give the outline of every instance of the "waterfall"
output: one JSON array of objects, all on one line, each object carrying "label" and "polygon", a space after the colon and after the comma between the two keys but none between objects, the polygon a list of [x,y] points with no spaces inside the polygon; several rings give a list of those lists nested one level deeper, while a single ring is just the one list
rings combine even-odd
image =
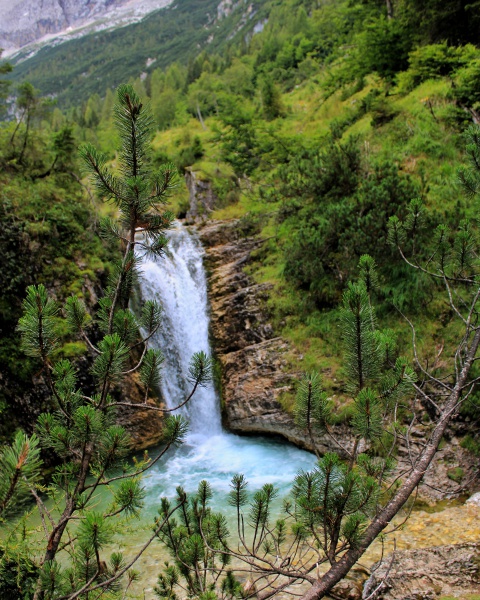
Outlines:
[{"label": "waterfall", "polygon": [[[287,442],[259,437],[242,437],[222,431],[219,402],[213,384],[198,390],[191,401],[181,409],[190,422],[190,432],[184,444],[169,456],[165,463],[155,465],[146,481],[147,502],[152,508],[156,506],[160,497],[174,495],[176,486],[180,485],[190,492],[196,490],[199,480],[209,480],[214,493],[213,503],[225,509],[224,497],[234,473],[243,473],[254,490],[268,482],[276,484],[283,493],[287,492],[297,472],[301,469],[311,469],[315,462],[313,455],[297,448]],[[140,294],[143,301],[155,300],[161,304],[163,311],[162,328],[150,341],[152,346],[161,349],[165,356],[162,372],[161,392],[169,409],[182,403],[192,387],[186,376],[190,359],[193,353],[204,350],[210,356],[207,286],[203,263],[204,252],[198,239],[179,223],[169,233],[168,255],[154,260],[144,258],[140,283]]]},{"label": "waterfall", "polygon": [[[165,356],[165,363],[162,370],[161,391],[168,408],[173,408],[183,402],[190,392],[192,385],[186,378],[191,357],[196,352],[203,351],[209,356],[207,283],[203,266],[203,249],[198,240],[179,224],[169,234],[168,257],[152,260],[143,260],[141,291],[144,300],[155,300],[161,304],[163,311],[162,326],[151,342],[154,347],[161,348]],[[198,389],[189,404],[181,409],[190,422],[190,433],[200,435],[207,430],[211,436],[221,432],[221,421],[219,403],[213,385],[209,384]]]}]

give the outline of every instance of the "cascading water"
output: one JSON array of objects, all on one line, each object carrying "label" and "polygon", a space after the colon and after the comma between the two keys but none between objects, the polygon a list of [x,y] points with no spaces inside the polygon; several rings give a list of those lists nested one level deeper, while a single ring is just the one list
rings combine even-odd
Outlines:
[{"label": "cascading water", "polygon": [[[168,257],[156,260],[144,261],[141,291],[144,300],[156,300],[163,308],[162,327],[152,339],[152,345],[161,349],[165,356],[165,362],[162,370],[161,391],[167,406],[172,408],[182,403],[192,390],[186,376],[192,355],[196,352],[203,351],[209,355],[207,299],[207,285],[202,262],[203,252],[199,242],[180,225],[170,232]],[[180,410],[189,418],[191,434],[202,434],[208,431],[210,435],[220,434],[221,430],[220,414],[216,394],[211,384],[197,390],[189,404]]]},{"label": "cascading water", "polygon": [[[299,469],[311,469],[316,461],[312,455],[289,444],[268,439],[235,436],[222,430],[219,403],[213,385],[198,390],[187,406],[181,409],[190,421],[190,430],[186,443],[168,457],[164,464],[154,467],[146,481],[148,505],[157,505],[159,497],[173,495],[176,486],[181,485],[188,491],[195,491],[200,480],[207,479],[211,485],[216,499],[225,507],[221,499],[228,490],[231,478],[236,473],[243,473],[253,489],[259,489],[265,482],[273,483],[285,493]],[[153,346],[161,349],[165,356],[161,387],[164,400],[169,408],[179,405],[189,392],[190,385],[186,377],[192,353],[203,351],[209,355],[207,286],[203,265],[203,250],[198,240],[179,223],[169,234],[169,256],[154,260],[144,260],[140,291],[143,300],[157,300],[163,307],[163,329],[150,341]]]}]

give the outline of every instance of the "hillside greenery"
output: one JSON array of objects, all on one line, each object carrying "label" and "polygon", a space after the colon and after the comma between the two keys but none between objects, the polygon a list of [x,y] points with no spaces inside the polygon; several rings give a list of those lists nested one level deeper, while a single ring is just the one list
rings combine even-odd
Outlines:
[{"label": "hillside greenery", "polygon": [[[17,131],[17,141],[11,141],[15,131],[14,123],[0,129],[0,215],[2,226],[0,233],[0,250],[2,257],[0,269],[0,361],[1,365],[0,406],[1,414],[0,439],[11,436],[18,426],[30,432],[34,424],[34,417],[48,405],[48,395],[42,387],[32,388],[32,379],[36,377],[37,365],[20,350],[16,329],[27,285],[43,283],[59,301],[73,294],[81,296],[90,306],[94,305],[102,285],[108,275],[110,256],[100,241],[90,199],[80,182],[76,156],[76,143],[68,126],[52,133],[51,126],[37,115],[32,117],[33,131],[27,139],[24,123]],[[63,341],[55,352],[58,357],[81,359],[86,349],[82,342]],[[21,163],[19,159],[26,138],[27,142]]]},{"label": "hillside greenery", "polygon": [[[245,268],[253,280],[271,286],[265,306],[276,333],[292,342],[287,369],[322,372],[322,396],[332,413],[328,424],[345,421],[359,427],[358,410],[350,401],[348,366],[341,363],[342,302],[355,287],[360,257],[370,253],[378,270],[378,280],[369,290],[380,328],[394,330],[398,353],[411,354],[411,335],[403,314],[417,323],[417,350],[435,367],[442,351],[448,356],[461,338],[461,329],[445,296],[431,279],[406,267],[399,253],[391,248],[387,225],[393,215],[415,234],[402,241],[405,253],[428,266],[432,258],[426,250],[439,223],[461,232],[456,238],[447,232],[446,239],[461,256],[463,238],[473,271],[478,263],[468,242],[477,225],[475,197],[480,183],[458,168],[465,163],[466,127],[480,120],[480,64],[478,3],[431,0],[393,2],[393,15],[382,0],[266,0],[257,6],[262,32],[225,39],[245,17],[244,2],[207,47],[209,29],[197,25],[194,15],[204,15],[206,3],[189,0],[171,9],[170,45],[145,76],[132,80],[138,93],[150,102],[157,129],[153,144],[153,165],[173,162],[182,175],[187,169],[211,184],[217,198],[216,209],[204,219],[235,219],[241,235],[262,239]],[[38,414],[51,408],[47,387],[39,378],[38,363],[19,348],[17,324],[28,286],[43,284],[60,304],[74,293],[93,312],[107,289],[117,248],[101,242],[96,215],[116,216],[114,206],[98,206],[80,169],[76,149],[80,143],[95,144],[115,170],[119,164],[118,138],[112,117],[115,82],[138,75],[151,51],[140,47],[145,23],[98,36],[98,72],[87,78],[72,74],[77,54],[87,58],[80,41],[39,53],[33,84],[23,80],[32,61],[15,66],[16,102],[14,118],[0,123],[0,254],[0,365],[0,441],[11,440],[19,428],[31,432]],[[87,394],[92,384],[85,343],[69,341],[63,319],[54,317],[60,340],[52,359],[70,359]],[[478,455],[480,445],[475,427],[479,416],[478,395],[473,391],[457,418],[471,423],[460,445]],[[58,105],[41,95],[52,70],[44,58],[62,61],[61,52],[69,52]],[[179,218],[188,211],[188,190],[179,186],[171,205]],[[25,582],[38,577],[25,563],[16,569]],[[174,585],[164,578],[158,597],[170,597]],[[108,65],[106,40],[117,40],[111,51],[116,62]],[[420,205],[427,207],[419,230],[414,216]],[[293,411],[293,393],[281,398],[286,410]],[[151,15],[152,39],[158,34],[158,15]],[[234,597],[242,593],[234,584],[225,596]],[[0,69],[2,78],[11,70],[5,63]],[[0,111],[5,108],[5,93],[0,94]],[[358,545],[356,529],[348,543]],[[176,25],[184,38],[173,37]],[[410,415],[402,406],[399,419]],[[377,429],[371,437],[383,442]],[[425,410],[425,422],[435,422]],[[371,310],[370,296],[363,301]]]},{"label": "hillside greenery", "polygon": [[[456,172],[464,150],[463,130],[479,113],[480,50],[475,46],[479,25],[471,3],[400,0],[393,3],[394,17],[388,19],[386,2],[342,0],[271,0],[254,5],[264,30],[257,34],[242,34],[227,41],[219,26],[231,29],[246,19],[246,5],[240,1],[231,15],[213,26],[218,30],[208,48],[186,61],[192,46],[173,34],[192,35],[186,23],[214,13],[213,7],[190,1],[150,16],[153,32],[157,18],[164,14],[163,27],[175,16],[177,20],[171,38],[183,51],[174,50],[133,83],[141,96],[149,98],[159,131],[154,141],[155,164],[173,161],[181,172],[189,168],[211,183],[218,200],[213,218],[236,218],[244,235],[258,235],[265,240],[245,268],[255,280],[273,285],[267,307],[276,331],[290,340],[295,350],[289,358],[292,368],[325,368],[332,389],[342,373],[338,359],[338,304],[362,254],[370,253],[376,261],[382,286],[378,296],[380,319],[399,331],[405,350],[409,339],[397,308],[411,315],[421,314],[426,353],[436,353],[432,343],[447,344],[455,338],[455,327],[450,325],[451,316],[428,280],[414,276],[387,244],[386,223],[392,214],[404,215],[412,198],[421,198],[429,208],[425,238],[441,219],[454,227],[464,218],[476,215],[473,206],[457,191]],[[12,174],[16,184],[33,168],[35,151],[46,163],[45,150],[34,150],[35,144],[51,145],[54,133],[69,128],[77,142],[93,142],[114,159],[117,140],[112,121],[113,92],[107,79],[101,91],[89,97],[75,83],[76,105],[64,112],[54,106],[43,107],[36,119],[39,129],[32,143],[30,166]],[[103,51],[115,57],[117,46],[104,40],[122,39],[122,48],[132,49],[132,65],[139,66],[140,39],[149,40],[143,29],[150,20],[121,30],[99,34]],[[187,188],[181,187],[172,201],[179,217],[185,214],[188,204]],[[32,188],[56,186],[55,175],[36,180]],[[97,241],[91,247],[93,261],[103,262]],[[68,182],[81,195],[78,174]],[[73,217],[76,227],[90,231],[86,222]],[[17,79],[26,75],[19,64],[15,69]],[[73,42],[50,50],[66,52]],[[195,25],[198,35],[206,35],[209,30]],[[47,64],[38,53],[38,64],[47,71]],[[283,399],[286,409],[292,406],[289,394]],[[4,130],[5,140],[14,126],[10,123]],[[116,62],[104,67],[114,74]],[[79,201],[88,211],[88,200]],[[117,60],[124,70],[128,62]]]}]

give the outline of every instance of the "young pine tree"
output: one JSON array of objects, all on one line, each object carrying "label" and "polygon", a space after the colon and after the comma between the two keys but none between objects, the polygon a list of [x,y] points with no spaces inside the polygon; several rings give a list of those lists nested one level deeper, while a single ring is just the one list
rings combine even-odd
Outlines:
[{"label": "young pine tree", "polygon": [[[42,600],[85,598],[115,598],[120,596],[120,580],[125,575],[128,587],[136,577],[131,568],[136,559],[128,561],[119,553],[107,553],[106,546],[111,540],[120,519],[137,517],[144,501],[141,474],[162,458],[169,447],[182,440],[187,425],[181,417],[166,417],[164,429],[164,449],[154,461],[148,459],[132,464],[126,459],[130,449],[129,434],[114,421],[117,402],[112,393],[118,382],[136,371],[145,390],[145,402],[140,408],[162,411],[160,406],[146,403],[149,393],[158,382],[163,357],[159,351],[148,348],[146,342],[162,324],[161,308],[154,302],[146,302],[138,316],[129,309],[129,299],[142,252],[161,256],[167,240],[164,234],[174,217],[164,207],[175,180],[174,169],[168,166],[154,174],[149,169],[149,148],[153,130],[151,114],[129,85],[118,88],[115,118],[121,141],[118,172],[111,171],[104,156],[89,144],[81,149],[81,156],[102,200],[114,203],[119,216],[117,220],[103,219],[102,235],[122,249],[122,257],[115,265],[94,321],[81,300],[75,296],[69,298],[62,310],[42,285],[29,287],[19,328],[25,353],[38,361],[40,370],[50,390],[55,409],[40,416],[33,437],[17,434],[12,446],[3,450],[0,465],[0,518],[4,518],[26,494],[35,500],[45,535],[39,545],[25,523],[14,528],[0,549],[0,596],[5,597],[13,582],[2,575],[15,565],[18,583],[17,592],[23,598]],[[91,374],[95,382],[95,392],[90,394],[80,389],[76,367],[68,360],[55,360],[59,325],[86,342],[92,358]],[[210,377],[210,363],[203,353],[193,356],[190,374],[194,390]],[[55,458],[55,466],[49,486],[40,485],[40,448],[48,450]],[[111,490],[111,503],[105,508],[96,507],[96,494],[101,488]],[[159,522],[141,551],[161,532],[166,522]],[[95,338],[90,335],[93,322],[101,334]],[[126,402],[134,408],[139,405]]]},{"label": "young pine tree", "polygon": [[[318,465],[312,472],[300,472],[294,481],[291,496],[284,504],[284,513],[274,521],[272,503],[279,492],[269,483],[249,497],[247,483],[241,475],[234,476],[227,501],[237,512],[237,545],[231,543],[223,515],[212,512],[208,504],[208,483],[202,482],[196,495],[189,497],[181,490],[177,491],[185,500],[186,509],[182,521],[168,517],[169,503],[164,499],[159,518],[167,518],[169,525],[159,536],[166,544],[175,560],[175,582],[170,568],[160,576],[156,594],[161,598],[170,598],[183,578],[190,593],[201,597],[207,591],[215,592],[220,598],[227,598],[223,587],[224,577],[233,578],[227,567],[233,559],[247,564],[249,582],[248,591],[237,582],[232,595],[249,597],[255,594],[267,597],[301,580],[314,584],[316,580],[311,571],[324,563],[334,566],[345,553],[359,547],[365,530],[379,508],[385,481],[394,464],[392,459],[400,426],[395,420],[399,404],[412,391],[416,375],[403,358],[393,359],[394,342],[392,333],[379,331],[370,297],[376,284],[374,260],[364,255],[360,261],[360,281],[349,285],[345,292],[341,315],[345,350],[344,361],[347,379],[345,392],[351,395],[354,408],[352,421],[353,443],[349,448],[337,441],[332,428],[332,403],[322,389],[320,376],[316,373],[306,375],[299,383],[296,406],[296,423],[307,431],[314,447],[316,432],[326,430],[339,450],[338,454],[331,452],[322,457],[318,454]],[[378,444],[384,444],[382,457],[375,451]],[[386,429],[391,435],[384,441]]]},{"label": "young pine tree", "polygon": [[[317,374],[306,375],[299,385],[296,415],[297,423],[306,430],[314,444],[316,430],[326,431],[340,451],[321,456],[314,471],[298,473],[290,498],[284,502],[284,514],[274,522],[271,505],[277,491],[268,484],[250,496],[244,476],[235,475],[227,500],[235,509],[237,516],[237,540],[232,542],[219,514],[212,513],[202,486],[191,499],[180,489],[188,517],[179,522],[168,516],[169,505],[163,502],[159,516],[169,521],[163,535],[176,563],[160,576],[156,593],[159,598],[174,598],[181,586],[197,597],[257,597],[265,600],[302,582],[307,587],[302,600],[315,600],[325,597],[340,580],[344,578],[378,536],[389,531],[388,525],[402,509],[421,482],[433,459],[448,425],[477,388],[479,379],[475,369],[480,343],[480,296],[478,262],[480,243],[477,228],[469,221],[462,222],[456,232],[450,232],[444,224],[438,227],[424,262],[419,260],[416,239],[423,222],[424,206],[417,200],[412,200],[407,218],[402,222],[396,217],[390,218],[390,241],[410,267],[431,277],[435,285],[443,287],[458,334],[458,342],[443,359],[441,365],[421,359],[414,324],[405,319],[411,329],[415,371],[404,358],[396,358],[392,332],[378,330],[371,296],[377,284],[373,259],[365,255],[360,259],[360,281],[348,285],[344,293],[341,314],[345,355],[346,393],[351,396],[353,407],[352,427],[353,443],[340,445],[331,426],[331,407]],[[458,173],[465,192],[473,199],[480,191],[480,127],[472,126],[467,133],[468,165]],[[222,582],[233,577],[221,564],[228,565],[228,559],[243,563],[238,572],[247,582],[226,588]],[[420,444],[411,438],[413,424],[422,421],[428,412],[432,422]],[[396,447],[402,445],[407,457],[392,477]],[[408,407],[411,420],[408,427],[399,421],[401,403]]]}]

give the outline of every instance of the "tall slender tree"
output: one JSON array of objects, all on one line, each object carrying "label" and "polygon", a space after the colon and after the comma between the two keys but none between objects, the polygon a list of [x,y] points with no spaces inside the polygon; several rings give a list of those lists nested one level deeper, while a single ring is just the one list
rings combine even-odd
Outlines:
[{"label": "tall slender tree", "polygon": [[[12,446],[3,450],[0,466],[0,518],[4,517],[26,494],[36,501],[45,536],[36,549],[26,530],[14,531],[2,546],[0,554],[0,597],[9,589],[3,575],[5,565],[16,565],[23,597],[38,600],[89,598],[116,597],[120,579],[125,576],[128,587],[136,576],[130,568],[166,523],[159,523],[137,557],[127,562],[119,553],[111,553],[107,560],[105,547],[111,539],[119,518],[136,517],[143,503],[142,474],[165,455],[168,448],[182,440],[187,427],[183,418],[170,416],[165,419],[163,449],[155,460],[148,459],[132,464],[125,462],[130,446],[129,434],[115,422],[115,409],[120,403],[112,394],[116,384],[137,371],[145,391],[145,402],[140,408],[164,411],[160,405],[147,403],[149,393],[158,382],[163,357],[159,351],[148,348],[147,341],[162,324],[161,306],[147,301],[137,317],[127,305],[142,252],[162,255],[167,239],[164,235],[173,218],[165,208],[169,192],[175,184],[175,170],[169,166],[154,174],[150,172],[148,162],[152,128],[151,114],[130,85],[118,88],[115,117],[121,141],[118,173],[108,169],[106,157],[87,144],[81,150],[81,156],[102,200],[114,202],[119,215],[118,220],[106,219],[102,222],[103,235],[122,248],[122,257],[115,265],[96,316],[96,324],[101,336],[91,337],[92,319],[82,301],[75,296],[69,297],[62,311],[43,285],[29,287],[19,328],[25,353],[38,361],[42,375],[50,390],[55,409],[40,416],[34,436],[17,435]],[[55,360],[59,324],[87,343],[92,359],[91,373],[95,383],[95,393],[87,393],[80,389],[75,366],[68,360]],[[202,352],[192,357],[191,370],[192,392],[210,377],[210,362]],[[45,487],[39,484],[40,447],[53,453],[56,463],[51,486]],[[96,491],[109,488],[115,482],[110,505],[102,510],[94,508]],[[45,501],[46,495],[54,505],[54,512]],[[139,404],[127,403],[135,409]]]}]

